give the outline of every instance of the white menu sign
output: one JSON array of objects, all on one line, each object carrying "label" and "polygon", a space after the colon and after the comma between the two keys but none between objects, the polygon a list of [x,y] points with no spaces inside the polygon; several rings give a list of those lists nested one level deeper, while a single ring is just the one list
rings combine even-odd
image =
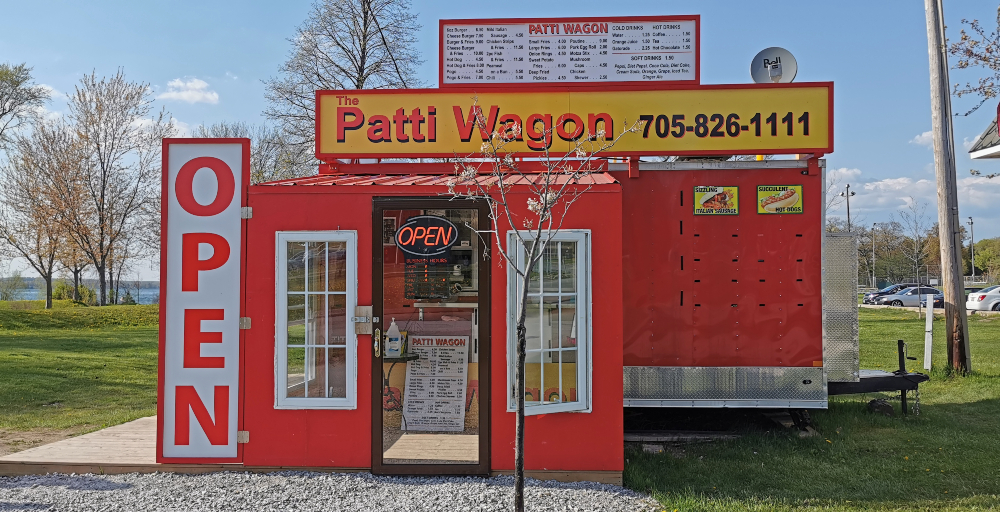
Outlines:
[{"label": "white menu sign", "polygon": [[441,20],[440,82],[441,86],[503,83],[562,84],[580,84],[590,82],[699,82],[698,64],[698,16],[672,17],[612,18],[488,20]]},{"label": "white menu sign", "polygon": [[419,359],[408,362],[405,381],[402,430],[459,432],[464,431],[469,343],[470,336],[411,336],[408,352],[419,355]]}]

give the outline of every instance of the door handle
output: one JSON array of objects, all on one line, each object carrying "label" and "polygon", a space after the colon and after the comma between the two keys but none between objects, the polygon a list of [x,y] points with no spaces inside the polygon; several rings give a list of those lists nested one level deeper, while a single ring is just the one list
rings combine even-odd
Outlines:
[{"label": "door handle", "polygon": [[376,328],[372,337],[373,341],[375,355],[376,359],[380,357],[381,336],[381,332],[379,328]]}]

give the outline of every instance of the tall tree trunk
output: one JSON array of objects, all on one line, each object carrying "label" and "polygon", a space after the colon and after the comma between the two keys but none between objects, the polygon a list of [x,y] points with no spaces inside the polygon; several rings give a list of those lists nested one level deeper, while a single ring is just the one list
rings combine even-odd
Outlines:
[{"label": "tall tree trunk", "polygon": [[94,265],[98,274],[99,286],[98,301],[98,305],[103,306],[107,305],[107,294],[106,267],[103,265]]},{"label": "tall tree trunk", "polygon": [[81,299],[79,290],[80,282],[80,276],[82,272],[82,268],[77,267],[72,269],[72,272],[74,281],[73,300],[76,301],[80,301]]},{"label": "tall tree trunk", "polygon": [[43,276],[46,286],[45,309],[52,309],[53,293],[52,278],[52,274],[50,271],[47,275]]}]

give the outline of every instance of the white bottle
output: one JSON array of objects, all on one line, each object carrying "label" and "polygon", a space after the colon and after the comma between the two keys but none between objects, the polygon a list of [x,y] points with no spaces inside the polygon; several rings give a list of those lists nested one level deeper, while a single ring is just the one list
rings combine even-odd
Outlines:
[{"label": "white bottle", "polygon": [[386,333],[387,341],[387,345],[385,353],[385,357],[393,358],[400,357],[402,344],[401,334],[393,318],[390,326]]}]

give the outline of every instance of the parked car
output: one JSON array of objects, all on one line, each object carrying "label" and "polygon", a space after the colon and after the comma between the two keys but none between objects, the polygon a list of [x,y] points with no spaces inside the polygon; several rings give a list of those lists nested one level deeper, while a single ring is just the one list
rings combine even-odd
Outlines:
[{"label": "parked car", "polygon": [[967,287],[964,289],[964,293],[965,291],[967,297],[967,301],[968,301],[968,297],[973,293],[978,292],[984,289],[984,287]]},{"label": "parked car", "polygon": [[876,299],[883,296],[894,294],[906,288],[920,286],[916,283],[904,283],[898,284],[890,285],[880,290],[868,293],[863,296],[862,301],[863,304],[876,304]]},{"label": "parked car", "polygon": [[928,287],[911,287],[901,290],[894,294],[882,296],[876,299],[876,304],[898,306],[917,307],[922,296],[930,294],[936,295],[942,293],[940,290]]},{"label": "parked car", "polygon": [[983,311],[1000,311],[1000,286],[992,286],[970,294],[967,299],[966,306],[966,310]]},{"label": "parked car", "polygon": [[[944,297],[943,293],[934,295],[933,302],[933,308],[944,308]],[[927,308],[927,301],[926,296],[922,296],[920,303],[921,307]]]}]

